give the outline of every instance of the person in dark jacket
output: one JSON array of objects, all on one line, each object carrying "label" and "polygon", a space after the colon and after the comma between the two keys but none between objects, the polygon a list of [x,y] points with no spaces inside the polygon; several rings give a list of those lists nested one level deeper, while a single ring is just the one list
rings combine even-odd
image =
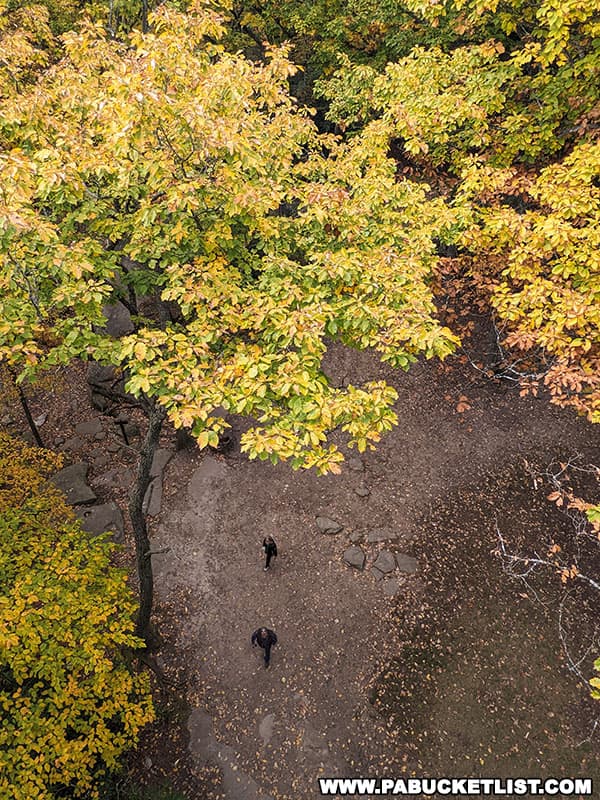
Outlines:
[{"label": "person in dark jacket", "polygon": [[266,557],[266,562],[264,567],[264,571],[268,571],[272,557],[277,557],[277,548],[276,544],[274,540],[270,535],[264,538],[262,546],[263,551]]},{"label": "person in dark jacket", "polygon": [[268,668],[270,661],[270,653],[271,647],[277,644],[277,637],[274,631],[264,627],[261,627],[252,634],[251,641],[253,647],[260,646],[264,651],[264,657],[265,667]]}]

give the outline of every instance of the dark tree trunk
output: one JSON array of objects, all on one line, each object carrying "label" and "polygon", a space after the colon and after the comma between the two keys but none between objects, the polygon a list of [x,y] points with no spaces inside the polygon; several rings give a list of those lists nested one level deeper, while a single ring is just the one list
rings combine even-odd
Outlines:
[{"label": "dark tree trunk", "polygon": [[143,507],[144,498],[150,482],[150,472],[154,454],[156,450],[166,412],[162,406],[153,403],[149,405],[148,414],[149,423],[146,435],[142,445],[135,483],[129,500],[129,513],[132,525],[136,550],[136,560],[139,583],[140,604],[134,632],[150,646],[151,634],[150,620],[153,602],[153,574],[151,556],[151,550]]},{"label": "dark tree trunk", "polygon": [[32,416],[28,403],[27,398],[22,388],[21,384],[17,384],[15,379],[15,385],[17,389],[22,407],[32,433],[36,442],[39,447],[44,447],[44,444],[40,435],[39,430]]},{"label": "dark tree trunk", "polygon": [[149,29],[148,22],[148,0],[142,0],[142,33],[148,33]]}]

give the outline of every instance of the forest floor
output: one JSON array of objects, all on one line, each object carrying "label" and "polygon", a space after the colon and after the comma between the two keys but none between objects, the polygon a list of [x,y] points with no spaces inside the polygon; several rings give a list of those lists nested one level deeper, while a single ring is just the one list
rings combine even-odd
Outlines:
[{"label": "forest floor", "polygon": [[[321,476],[248,460],[238,451],[245,420],[233,419],[235,445],[226,455],[179,450],[165,469],[162,513],[150,524],[154,555],[156,583],[155,619],[164,643],[155,657],[167,680],[156,685],[158,716],[130,761],[132,774],[150,789],[169,784],[187,798],[237,800],[310,800],[319,796],[317,777],[508,776],[546,777],[568,775],[600,779],[600,749],[595,724],[600,709],[565,663],[558,634],[558,602],[563,591],[556,575],[542,574],[528,590],[505,574],[497,549],[497,528],[516,551],[529,553],[569,536],[569,519],[547,499],[548,486],[534,487],[530,471],[581,453],[584,462],[599,461],[590,424],[540,398],[523,397],[505,384],[482,378],[457,357],[446,364],[420,361],[407,374],[380,364],[373,355],[335,347],[328,354],[325,370],[336,386],[383,378],[397,389],[399,425],[373,450],[344,465],[341,476]],[[411,554],[419,561],[415,575],[399,573],[382,579],[370,567],[381,549]],[[574,595],[577,606],[564,616],[577,629],[579,648],[593,631],[594,608],[585,597]],[[264,624],[280,637],[268,671],[250,644],[251,632]],[[351,538],[362,547],[368,559],[364,571],[353,570],[341,560]],[[270,572],[264,572],[260,544],[267,533],[275,537],[280,552]],[[344,529],[334,536],[320,533],[314,521],[319,514],[339,522]],[[377,528],[394,532],[396,540],[373,545],[359,538]],[[56,429],[70,425],[68,407]],[[591,677],[592,652],[581,667]],[[173,435],[167,431],[162,445],[173,446]],[[85,408],[85,419],[98,413]]]},{"label": "forest floor", "polygon": [[[381,365],[372,355],[333,348],[324,367],[336,385],[384,378],[397,388],[399,424],[375,450],[349,462],[338,477],[292,472],[287,466],[248,462],[235,446],[228,456],[182,452],[167,466],[164,511],[153,532],[153,547],[170,551],[155,557],[158,623],[165,640],[160,664],[186,684],[185,707],[179,719],[186,742],[186,778],[178,784],[186,797],[219,797],[235,800],[317,798],[319,776],[575,776],[600,778],[600,749],[592,734],[598,708],[563,662],[557,624],[560,583],[556,575],[542,574],[529,591],[506,575],[495,551],[498,529],[519,552],[540,551],[569,533],[569,521],[546,497],[548,486],[535,489],[526,465],[543,470],[550,462],[581,454],[585,463],[595,457],[589,424],[541,399],[519,397],[517,390],[480,378],[456,358],[452,367],[425,361],[404,374]],[[389,579],[378,580],[370,568],[380,549],[411,553],[419,561],[416,575],[395,574],[401,590],[392,598],[385,593]],[[368,558],[364,572],[351,569],[341,558],[351,541],[376,528],[398,533],[396,542],[369,545],[359,541]],[[262,624],[275,630],[279,638],[269,671],[250,645],[250,633]],[[267,533],[275,537],[281,552],[271,571],[265,573],[259,544]],[[327,516],[345,526],[338,535],[323,535],[315,525],[316,515]],[[581,608],[576,617],[578,626],[594,625]],[[156,759],[171,780],[176,768]],[[233,432],[237,443],[244,424],[236,419]],[[370,490],[366,498],[356,494],[361,486]],[[456,410],[462,396],[470,408]]]}]

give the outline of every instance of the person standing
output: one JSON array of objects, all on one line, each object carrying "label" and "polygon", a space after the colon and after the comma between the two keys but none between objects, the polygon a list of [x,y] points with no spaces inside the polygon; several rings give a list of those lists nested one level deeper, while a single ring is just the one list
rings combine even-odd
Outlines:
[{"label": "person standing", "polygon": [[265,667],[268,668],[270,661],[270,653],[271,647],[277,645],[277,637],[274,631],[264,627],[261,627],[252,634],[251,641],[253,647],[260,646],[264,651],[264,657]]},{"label": "person standing", "polygon": [[268,536],[263,539],[262,549],[265,554],[266,558],[266,562],[264,567],[264,571],[266,571],[270,568],[270,564],[272,557],[277,557],[277,546],[274,540],[271,536]]}]

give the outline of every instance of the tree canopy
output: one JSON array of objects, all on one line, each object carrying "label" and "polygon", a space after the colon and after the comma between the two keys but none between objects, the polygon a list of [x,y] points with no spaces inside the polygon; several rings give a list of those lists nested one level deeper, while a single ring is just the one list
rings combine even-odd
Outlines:
[{"label": "tree canopy", "polygon": [[598,310],[600,306],[600,279],[598,239],[600,204],[600,153],[598,141],[600,105],[598,39],[600,27],[595,3],[518,2],[505,4],[452,2],[404,4],[422,18],[422,26],[440,30],[439,42],[426,48],[415,38],[411,51],[381,70],[345,59],[336,73],[318,85],[330,101],[329,117],[350,130],[360,128],[362,137],[385,135],[416,167],[444,177],[439,190],[456,214],[455,239],[461,259],[470,258],[470,270],[507,329],[506,344],[527,352],[539,366],[530,368],[532,387],[544,382],[556,403],[570,405],[593,421],[600,420]]},{"label": "tree canopy", "polygon": [[[263,64],[226,52],[220,43],[223,21],[198,2],[184,15],[162,6],[152,19],[152,34],[132,33],[126,46],[107,39],[102,28],[90,23],[65,36],[65,57],[30,89],[6,100],[0,134],[4,143],[3,170],[8,188],[3,199],[0,348],[4,357],[23,368],[61,363],[76,356],[110,361],[126,369],[129,391],[153,396],[167,408],[174,425],[192,427],[201,445],[213,443],[225,424],[217,408],[253,416],[258,422],[244,437],[243,446],[254,458],[291,458],[294,466],[336,469],[342,453],[326,437],[337,426],[347,431],[349,444],[364,449],[395,421],[393,391],[383,383],[333,388],[320,367],[329,337],[359,347],[373,346],[390,363],[406,368],[419,353],[443,357],[454,348],[457,338],[436,321],[429,281],[435,262],[435,242],[452,225],[452,214],[421,185],[396,180],[394,161],[388,157],[385,137],[364,136],[347,143],[318,133],[307,110],[297,107],[286,84],[294,69],[284,48],[272,49]],[[106,301],[147,296],[157,299],[159,319],[136,310],[137,333],[116,341],[98,331]],[[175,305],[175,315],[161,314],[167,302]]]}]

